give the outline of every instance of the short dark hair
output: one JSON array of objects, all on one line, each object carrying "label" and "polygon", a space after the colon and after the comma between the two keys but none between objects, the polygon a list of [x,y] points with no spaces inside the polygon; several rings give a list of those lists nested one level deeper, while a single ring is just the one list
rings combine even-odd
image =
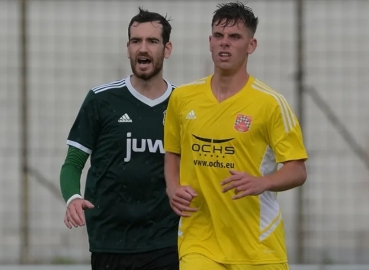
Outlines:
[{"label": "short dark hair", "polygon": [[140,23],[151,22],[159,22],[162,26],[162,33],[163,43],[165,44],[170,41],[170,36],[172,28],[169,22],[171,20],[170,19],[159,14],[154,12],[150,12],[146,10],[141,7],[139,7],[139,13],[132,18],[129,24],[128,29],[128,34],[129,40],[131,35],[130,33],[130,29],[132,25],[136,22]]},{"label": "short dark hair", "polygon": [[258,18],[254,14],[251,8],[242,3],[238,1],[236,2],[223,3],[217,5],[217,10],[214,11],[213,16],[212,22],[211,26],[218,25],[221,23],[225,26],[233,26],[239,22],[243,22],[246,27],[251,30],[252,33],[255,34],[258,24]]}]

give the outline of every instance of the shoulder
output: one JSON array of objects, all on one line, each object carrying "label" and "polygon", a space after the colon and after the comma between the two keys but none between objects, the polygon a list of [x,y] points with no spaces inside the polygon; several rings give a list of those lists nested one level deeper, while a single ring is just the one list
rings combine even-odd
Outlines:
[{"label": "shoulder", "polygon": [[98,94],[105,93],[113,90],[120,89],[124,87],[126,87],[126,78],[119,80],[108,83],[107,83],[91,88],[90,92],[97,95]]},{"label": "shoulder", "polygon": [[198,90],[202,88],[206,85],[206,80],[207,82],[208,77],[205,77],[188,83],[177,86],[174,92],[173,90],[173,95],[180,96],[182,97],[187,95],[191,95],[194,93],[198,93]]},{"label": "shoulder", "polygon": [[172,91],[178,87],[178,86],[174,84],[167,80],[164,81],[167,83],[168,87],[169,87],[173,90]]},{"label": "shoulder", "polygon": [[284,96],[280,93],[265,83],[258,79],[254,78],[253,78],[252,82],[250,85],[250,87],[253,92],[252,92],[256,97],[260,97],[260,100],[267,105],[274,107],[279,106],[283,106],[287,105],[287,102]]}]

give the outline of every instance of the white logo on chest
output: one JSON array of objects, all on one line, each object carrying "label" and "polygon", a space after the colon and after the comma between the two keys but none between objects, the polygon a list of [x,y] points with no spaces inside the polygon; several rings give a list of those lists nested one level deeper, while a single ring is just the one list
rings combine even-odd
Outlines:
[{"label": "white logo on chest", "polygon": [[140,146],[138,146],[138,143],[139,139],[133,138],[130,137],[132,136],[131,132],[127,132],[126,147],[126,156],[124,159],[125,163],[130,161],[132,156],[132,152],[134,152],[138,153],[147,151],[151,153],[159,153],[163,154],[165,153],[162,140],[142,139],[141,140]]}]

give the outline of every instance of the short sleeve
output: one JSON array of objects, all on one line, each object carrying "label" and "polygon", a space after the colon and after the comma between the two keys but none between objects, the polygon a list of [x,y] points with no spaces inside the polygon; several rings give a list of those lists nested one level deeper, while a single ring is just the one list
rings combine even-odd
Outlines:
[{"label": "short sleeve", "polygon": [[276,104],[270,109],[271,113],[267,123],[267,131],[268,141],[270,146],[275,154],[276,162],[280,163],[293,160],[306,160],[308,157],[304,144],[301,129],[297,118],[294,114],[284,98],[279,99],[280,103]]},{"label": "short sleeve", "polygon": [[95,147],[97,139],[99,132],[100,122],[98,104],[97,105],[96,95],[93,91],[89,91],[81,107],[75,120],[68,136],[67,144],[75,147],[83,151],[88,154],[91,154]]},{"label": "short sleeve", "polygon": [[179,154],[181,153],[180,134],[180,115],[179,111],[180,111],[178,99],[176,95],[176,91],[174,90],[169,100],[165,119],[164,130],[164,151]]}]

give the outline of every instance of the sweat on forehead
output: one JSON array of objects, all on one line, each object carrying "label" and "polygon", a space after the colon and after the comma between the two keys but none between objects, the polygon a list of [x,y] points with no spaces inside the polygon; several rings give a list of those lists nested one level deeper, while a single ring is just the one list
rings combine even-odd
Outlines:
[{"label": "sweat on forehead", "polygon": [[247,35],[248,36],[252,37],[255,35],[251,32],[253,31],[245,25],[243,21],[234,21],[220,20],[222,21],[215,22],[213,26],[212,27],[212,31],[213,33],[216,32],[226,33],[237,32],[241,34],[243,33]]}]

